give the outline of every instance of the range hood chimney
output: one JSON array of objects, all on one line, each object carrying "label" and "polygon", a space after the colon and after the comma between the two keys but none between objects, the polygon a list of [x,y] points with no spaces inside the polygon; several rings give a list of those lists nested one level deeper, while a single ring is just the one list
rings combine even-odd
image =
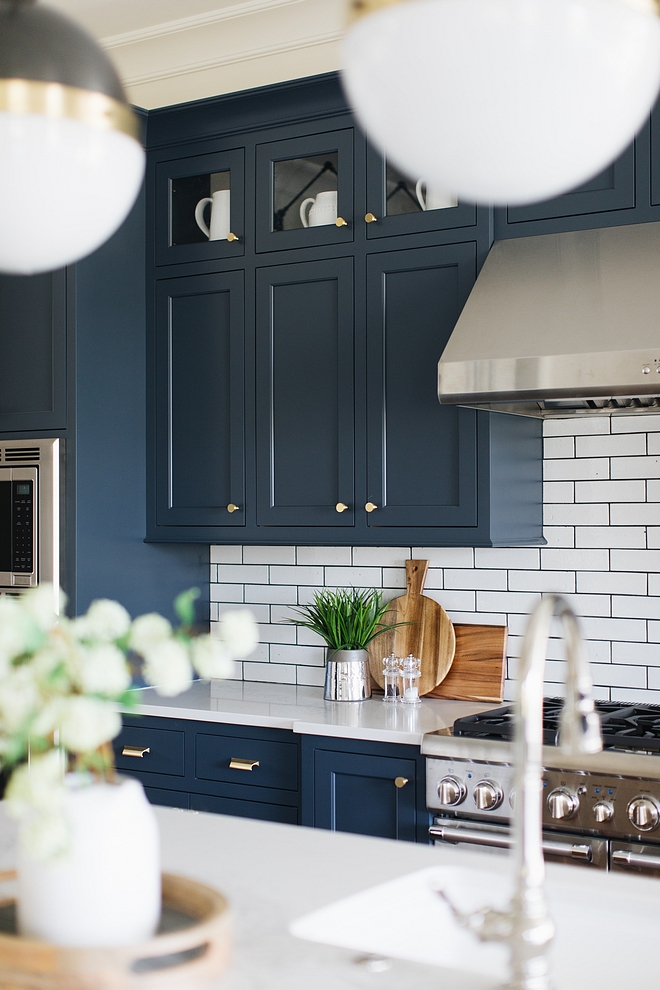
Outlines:
[{"label": "range hood chimney", "polygon": [[539,416],[649,411],[660,412],[660,221],[592,230],[507,239],[494,243],[440,360],[438,370],[438,394],[440,402]]}]

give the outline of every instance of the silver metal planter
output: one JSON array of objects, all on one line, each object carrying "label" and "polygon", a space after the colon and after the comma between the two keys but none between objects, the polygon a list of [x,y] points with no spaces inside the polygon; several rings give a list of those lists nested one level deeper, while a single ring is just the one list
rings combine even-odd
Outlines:
[{"label": "silver metal planter", "polygon": [[332,651],[328,648],[324,693],[324,700],[354,702],[366,700],[371,696],[371,681],[368,662],[368,655],[366,650],[348,650]]}]

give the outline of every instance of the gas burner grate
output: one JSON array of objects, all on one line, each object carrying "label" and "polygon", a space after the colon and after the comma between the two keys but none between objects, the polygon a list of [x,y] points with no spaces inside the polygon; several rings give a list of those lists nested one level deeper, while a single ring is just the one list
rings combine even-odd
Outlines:
[{"label": "gas burner grate", "polygon": [[[632,705],[622,702],[607,702],[597,701],[595,706],[600,715],[604,747],[611,748],[641,749],[650,752],[660,752],[660,707],[651,705]],[[513,704],[500,708],[459,719],[454,724],[453,735],[481,739],[505,741],[513,739],[514,723],[514,711]],[[543,745],[556,745],[563,699],[544,699]]]}]

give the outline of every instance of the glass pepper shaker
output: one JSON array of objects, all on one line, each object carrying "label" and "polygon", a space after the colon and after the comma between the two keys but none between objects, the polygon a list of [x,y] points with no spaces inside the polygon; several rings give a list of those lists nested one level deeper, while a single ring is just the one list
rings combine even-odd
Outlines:
[{"label": "glass pepper shaker", "polygon": [[400,700],[401,694],[400,679],[401,675],[400,662],[393,652],[387,657],[383,658],[383,670],[384,692],[383,701],[391,703]]},{"label": "glass pepper shaker", "polygon": [[402,703],[409,705],[417,705],[421,703],[419,693],[419,688],[418,681],[421,676],[421,660],[411,654],[405,658],[401,662],[402,694],[401,699]]}]

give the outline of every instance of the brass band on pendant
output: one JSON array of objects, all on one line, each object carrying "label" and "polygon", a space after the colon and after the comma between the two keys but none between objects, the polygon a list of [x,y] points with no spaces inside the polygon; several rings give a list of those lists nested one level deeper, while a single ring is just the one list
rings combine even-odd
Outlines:
[{"label": "brass band on pendant", "polygon": [[99,92],[69,86],[58,83],[13,78],[0,80],[0,112],[19,114],[35,114],[54,119],[69,119],[76,120],[98,130],[114,130],[140,141],[139,121],[129,106]]},{"label": "brass band on pendant", "polygon": [[348,0],[348,23],[352,24],[364,17],[377,11],[393,5],[408,2],[408,0]]}]

